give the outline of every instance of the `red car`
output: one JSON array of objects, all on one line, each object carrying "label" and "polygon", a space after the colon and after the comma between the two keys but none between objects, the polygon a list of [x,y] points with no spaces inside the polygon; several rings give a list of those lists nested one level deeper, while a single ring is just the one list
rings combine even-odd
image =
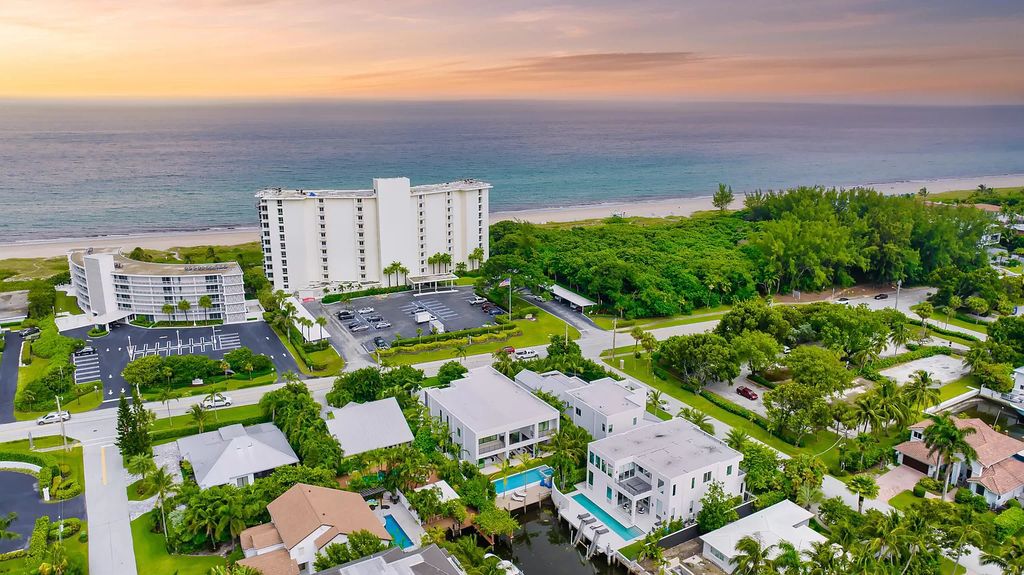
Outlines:
[{"label": "red car", "polygon": [[753,400],[757,400],[759,395],[749,388],[745,386],[739,386],[736,390],[738,394],[748,399]]},{"label": "red car", "polygon": [[515,348],[511,346],[507,346],[501,349],[501,351],[505,353],[510,355],[515,353]]}]

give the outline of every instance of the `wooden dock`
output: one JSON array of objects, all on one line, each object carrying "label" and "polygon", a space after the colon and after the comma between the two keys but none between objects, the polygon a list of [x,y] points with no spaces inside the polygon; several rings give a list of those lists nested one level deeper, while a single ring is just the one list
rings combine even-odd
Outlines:
[{"label": "wooden dock", "polygon": [[534,485],[527,488],[525,494],[525,500],[516,500],[511,497],[512,491],[505,495],[501,495],[496,498],[496,506],[511,512],[527,508],[532,505],[539,505],[541,501],[550,498],[551,494],[551,489],[540,485]]}]

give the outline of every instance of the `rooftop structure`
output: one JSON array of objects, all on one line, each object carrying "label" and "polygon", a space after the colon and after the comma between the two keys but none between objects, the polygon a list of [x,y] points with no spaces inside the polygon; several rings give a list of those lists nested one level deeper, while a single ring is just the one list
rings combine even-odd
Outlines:
[{"label": "rooftop structure", "polygon": [[776,504],[700,536],[703,543],[703,555],[728,573],[732,573],[736,568],[735,560],[737,555],[736,543],[744,537],[752,537],[760,541],[764,547],[773,546],[781,542],[790,542],[798,552],[809,551],[813,542],[826,542],[827,538],[810,528],[809,521],[815,515],[786,499]]},{"label": "rooftop structure", "polygon": [[240,424],[229,425],[213,431],[178,439],[177,444],[181,454],[192,465],[196,481],[201,488],[230,484],[237,486],[244,486],[282,466],[297,464],[299,461],[283,433],[272,422],[244,427]]},{"label": "rooftop structure", "polygon": [[381,400],[364,403],[351,402],[340,408],[332,410],[333,418],[326,421],[328,429],[339,443],[346,456],[356,455],[377,449],[387,448],[412,442],[414,438],[397,400],[392,396]]},{"label": "rooftop structure", "polygon": [[515,375],[515,383],[532,392],[542,391],[558,398],[564,406],[563,412],[573,423],[586,429],[592,437],[599,439],[615,433],[621,433],[649,423],[645,420],[646,404],[646,388],[630,380],[618,381],[609,377],[599,379],[589,383],[579,377],[566,375],[557,371],[538,373],[525,369]]},{"label": "rooftop structure", "polygon": [[578,308],[583,309],[597,305],[597,303],[577,293],[556,284],[551,284],[547,289],[552,293],[555,298],[565,301]]},{"label": "rooftop structure", "polygon": [[395,547],[380,553],[316,573],[316,575],[466,575],[464,571],[456,559],[434,544],[408,553]]},{"label": "rooftop structure", "polygon": [[630,457],[646,469],[671,477],[687,474],[709,465],[733,460],[740,454],[717,438],[700,430],[690,422],[677,418],[609,437],[590,443],[593,450],[598,450],[611,460]]}]

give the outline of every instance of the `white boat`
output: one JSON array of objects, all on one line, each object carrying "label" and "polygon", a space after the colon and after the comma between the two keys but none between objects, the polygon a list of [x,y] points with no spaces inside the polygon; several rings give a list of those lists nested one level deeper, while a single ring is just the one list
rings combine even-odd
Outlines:
[{"label": "white boat", "polygon": [[515,564],[508,560],[504,560],[492,553],[485,554],[485,558],[489,558],[493,557],[499,559],[498,567],[503,569],[506,575],[523,575],[523,573]]}]

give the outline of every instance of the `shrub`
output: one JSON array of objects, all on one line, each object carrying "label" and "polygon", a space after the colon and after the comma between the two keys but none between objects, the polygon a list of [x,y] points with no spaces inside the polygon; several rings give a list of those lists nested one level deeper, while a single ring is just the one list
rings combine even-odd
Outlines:
[{"label": "shrub", "polygon": [[954,501],[959,504],[970,506],[977,512],[981,513],[986,511],[989,507],[988,503],[984,497],[980,495],[976,495],[972,493],[967,489],[958,489],[954,497]]},{"label": "shrub", "polygon": [[997,538],[1002,541],[1019,533],[1024,529],[1024,510],[1018,507],[1011,507],[1000,513],[994,520]]},{"label": "shrub", "polygon": [[107,335],[108,331],[103,329],[93,327],[95,328],[90,329],[88,333],[89,337],[102,337]]},{"label": "shrub", "polygon": [[27,553],[26,549],[18,549],[4,553],[0,553],[0,562],[7,561],[13,559],[17,559],[25,557]]},{"label": "shrub", "polygon": [[653,366],[652,371],[654,375],[658,378],[662,380],[667,380],[668,376],[667,372],[662,368],[658,366]]},{"label": "shrub", "polygon": [[1012,508],[1021,508],[1021,504],[1019,500],[1015,498],[1014,499],[1010,499],[1007,503],[1007,507]]},{"label": "shrub", "polygon": [[919,483],[913,487],[913,494],[915,497],[922,498],[926,495],[926,489]]},{"label": "shrub", "polygon": [[923,487],[926,491],[938,494],[942,489],[942,485],[935,479],[927,476],[920,479],[917,484]]},{"label": "shrub", "polygon": [[[928,325],[929,330],[939,334],[958,338],[976,342],[980,341],[979,337],[966,333],[947,329],[931,324]],[[908,317],[908,323],[918,326],[922,326],[922,321],[914,319]]]},{"label": "shrub", "polygon": [[862,370],[866,374],[873,372],[877,372],[890,367],[911,361],[939,355],[951,355],[952,351],[949,347],[943,346],[921,346],[914,350],[891,356],[880,358],[866,365]]},{"label": "shrub", "polygon": [[32,362],[32,357],[31,352],[32,342],[24,342],[21,352],[21,363],[24,365],[30,365]]},{"label": "shrub", "polygon": [[782,491],[769,491],[762,494],[758,495],[753,507],[757,510],[764,509],[787,499],[786,493]]},{"label": "shrub", "polygon": [[79,535],[78,538],[79,542],[85,543],[88,542],[88,534],[86,531],[82,531]]},{"label": "shrub", "polygon": [[38,473],[38,477],[40,493],[44,488],[48,488],[51,486],[53,478],[51,470],[49,466],[43,466]]},{"label": "shrub", "polygon": [[[51,541],[55,541],[58,539],[58,535],[63,538],[71,537],[80,531],[82,525],[80,519],[76,518],[68,518],[61,521],[53,523],[49,526],[48,539]],[[63,532],[59,534],[62,524],[63,526]]]},{"label": "shrub", "polygon": [[335,294],[329,294],[323,297],[321,303],[326,304],[367,296],[394,293],[411,290],[411,286],[404,285],[400,286],[373,288],[343,293]]},{"label": "shrub", "polygon": [[50,526],[50,518],[44,515],[36,519],[27,550],[26,556],[30,562],[39,562],[43,557],[47,548],[49,530]]},{"label": "shrub", "polygon": [[777,384],[760,375],[754,374],[749,374],[748,379],[760,385],[770,389],[775,389],[777,386]]}]

